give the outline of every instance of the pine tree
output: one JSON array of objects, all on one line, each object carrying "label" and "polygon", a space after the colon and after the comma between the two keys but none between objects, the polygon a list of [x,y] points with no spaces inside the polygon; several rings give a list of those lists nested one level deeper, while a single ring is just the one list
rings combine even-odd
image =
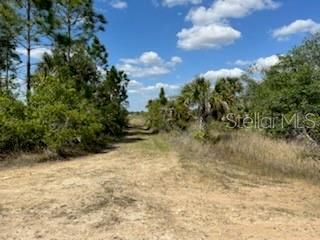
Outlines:
[{"label": "pine tree", "polygon": [[93,0],[57,0],[54,7],[55,11],[56,19],[58,19],[58,26],[55,31],[54,35],[56,44],[58,45],[60,49],[66,53],[66,57],[67,63],[70,63],[73,50],[73,48],[77,43],[81,43],[88,46],[89,42],[95,37],[95,33],[99,31],[104,31],[104,26],[106,23],[104,16],[95,12],[93,6]]},{"label": "pine tree", "polygon": [[127,112],[126,107],[128,103],[127,100],[128,97],[127,92],[127,88],[129,81],[128,76],[122,71],[118,71],[113,65],[106,75],[106,78],[100,85],[98,89],[96,98],[97,106],[101,111],[104,119],[105,132],[114,135],[121,134],[123,128],[127,122]]},{"label": "pine tree", "polygon": [[166,97],[165,91],[163,87],[161,87],[160,91],[159,98],[161,105],[166,105],[168,101]]},{"label": "pine tree", "polygon": [[54,19],[52,11],[52,1],[50,0],[43,1],[39,0],[14,0],[16,11],[17,16],[18,14],[18,20],[20,23],[20,28],[21,32],[19,42],[21,48],[25,50],[26,54],[26,84],[27,98],[29,95],[32,87],[31,78],[31,65],[32,67],[31,58],[31,51],[36,48],[40,45],[44,37],[48,41],[49,34],[53,27],[54,23]]},{"label": "pine tree", "polygon": [[107,71],[108,63],[108,54],[106,49],[104,45],[102,44],[97,36],[95,36],[92,42],[90,47],[89,45],[89,52],[91,56],[94,60],[99,70],[103,72]]},{"label": "pine tree", "polygon": [[15,83],[13,81],[16,77],[16,66],[20,61],[19,55],[16,52],[18,28],[18,24],[14,10],[12,6],[9,1],[4,1],[0,3],[0,91],[6,91],[8,94],[13,87]]}]

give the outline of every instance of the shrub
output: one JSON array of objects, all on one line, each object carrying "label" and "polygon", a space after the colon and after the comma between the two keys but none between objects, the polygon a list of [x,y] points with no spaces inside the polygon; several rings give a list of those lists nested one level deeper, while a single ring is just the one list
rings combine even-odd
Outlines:
[{"label": "shrub", "polygon": [[74,89],[68,82],[62,83],[51,77],[50,80],[43,84],[38,85],[33,95],[30,99],[28,112],[29,120],[41,128],[41,132],[43,132],[43,141],[48,148],[63,154],[66,149],[76,146],[85,149],[92,144],[96,144],[96,141],[101,133],[102,128],[100,112],[85,98]]},{"label": "shrub", "polygon": [[151,128],[155,131],[160,131],[181,130],[185,130],[188,126],[191,119],[192,118],[188,108],[182,103],[177,99],[167,101],[165,105],[161,104],[161,99],[154,100],[150,100],[147,106],[148,110],[146,114],[147,123],[149,128]]},{"label": "shrub", "polygon": [[168,126],[166,116],[164,113],[164,107],[159,100],[150,100],[147,107],[148,109],[147,115],[146,113],[147,123],[148,127],[152,129],[157,132],[158,131],[164,130],[168,130]]},{"label": "shrub", "polygon": [[20,150],[32,150],[39,146],[41,142],[42,133],[38,131],[37,126],[31,122],[27,121],[26,116],[26,108],[24,104],[20,101],[9,95],[5,94],[0,94],[0,151],[5,152]]}]

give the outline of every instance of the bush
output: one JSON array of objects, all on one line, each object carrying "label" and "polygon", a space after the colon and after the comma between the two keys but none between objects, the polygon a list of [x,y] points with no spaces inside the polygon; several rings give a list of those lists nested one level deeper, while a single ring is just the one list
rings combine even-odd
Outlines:
[{"label": "bush", "polygon": [[108,103],[110,104],[106,104],[103,106],[99,106],[99,110],[100,110],[103,117],[102,120],[103,127],[103,131],[106,135],[117,136],[122,136],[124,127],[128,125],[128,113],[126,109],[121,105],[116,103]]},{"label": "bush", "polygon": [[151,102],[150,100],[147,107],[148,109],[147,115],[146,113],[147,123],[148,127],[155,131],[156,132],[163,130],[165,131],[168,130],[168,126],[166,116],[164,113],[165,110],[164,107],[159,100],[152,100]]},{"label": "bush", "polygon": [[178,99],[167,101],[165,105],[161,104],[161,99],[150,100],[147,106],[148,110],[146,114],[147,123],[149,128],[151,128],[155,131],[161,131],[180,130],[184,130],[187,128],[192,117],[187,107],[178,100]]},{"label": "bush", "polygon": [[31,122],[27,121],[26,114],[26,107],[22,102],[17,100],[13,97],[5,94],[0,94],[0,148],[1,152],[7,152],[19,150],[34,150],[38,146],[40,146],[42,133],[38,131],[36,125]]},{"label": "bush", "polygon": [[76,91],[68,82],[62,83],[51,77],[50,80],[43,84],[38,85],[33,95],[30,99],[28,112],[29,120],[41,128],[40,132],[42,132],[44,144],[51,150],[56,151],[62,154],[69,148],[77,146],[81,149],[88,149],[89,146],[97,144],[96,140],[99,139],[102,130],[101,117],[100,113],[87,99],[80,95]]}]

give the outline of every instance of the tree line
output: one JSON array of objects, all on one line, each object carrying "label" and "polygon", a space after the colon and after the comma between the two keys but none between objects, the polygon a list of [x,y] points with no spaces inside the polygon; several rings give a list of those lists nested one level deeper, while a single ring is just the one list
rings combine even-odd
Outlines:
[{"label": "tree line", "polygon": [[[0,152],[25,151],[48,149],[62,155],[70,149],[78,148],[86,150],[102,147],[108,138],[121,135],[127,123],[127,87],[129,80],[125,73],[108,64],[108,53],[98,36],[99,32],[104,32],[107,21],[104,16],[95,11],[92,0],[1,0],[0,5]],[[35,62],[31,54],[37,50],[50,49],[50,51],[44,54],[39,62]]]},{"label": "tree line", "polygon": [[186,129],[193,121],[198,121],[200,137],[205,139],[208,134],[208,124],[213,121],[224,122],[226,127],[237,129],[242,128],[254,128],[257,115],[267,122],[261,123],[267,125],[262,130],[273,136],[287,138],[294,138],[298,136],[303,136],[316,143],[320,143],[320,33],[308,37],[303,43],[289,51],[287,54],[279,56],[279,63],[262,72],[259,80],[253,78],[249,71],[240,78],[221,78],[214,84],[203,77],[199,77],[182,87],[181,93],[173,98],[167,100],[163,88],[158,99],[150,100],[147,106],[147,116],[149,127],[158,131],[176,129]]}]

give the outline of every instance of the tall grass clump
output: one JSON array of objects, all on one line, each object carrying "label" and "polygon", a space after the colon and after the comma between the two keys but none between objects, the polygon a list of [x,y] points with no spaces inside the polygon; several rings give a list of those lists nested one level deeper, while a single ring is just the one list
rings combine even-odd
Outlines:
[{"label": "tall grass clump", "polygon": [[194,161],[198,164],[208,167],[208,163],[213,164],[227,164],[231,168],[235,166],[245,169],[252,173],[265,176],[299,178],[318,181],[319,183],[320,161],[314,151],[310,149],[305,145],[294,141],[290,142],[280,139],[275,139],[258,132],[247,131],[243,130],[235,131],[229,131],[211,130],[209,140],[205,142],[197,141],[191,132],[180,135],[175,138],[176,144],[178,143],[182,159],[187,160]]}]

